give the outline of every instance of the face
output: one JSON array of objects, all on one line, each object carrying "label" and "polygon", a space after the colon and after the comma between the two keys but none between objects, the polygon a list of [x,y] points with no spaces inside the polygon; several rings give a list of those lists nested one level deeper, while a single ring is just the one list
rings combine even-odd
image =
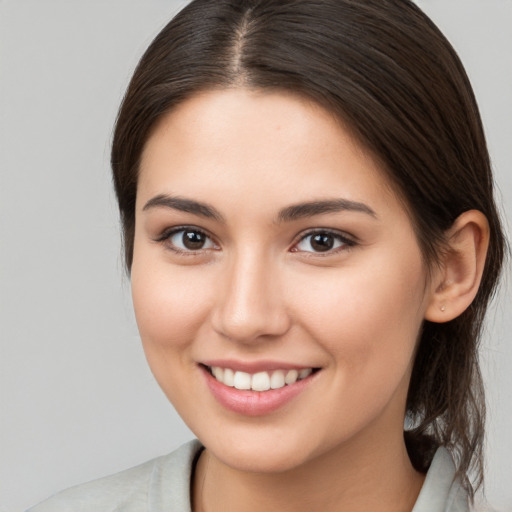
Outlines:
[{"label": "face", "polygon": [[145,146],[138,183],[132,285],[135,312],[146,356],[157,381],[186,423],[214,456],[233,468],[266,472],[287,470],[331,453],[343,453],[401,439],[407,390],[417,338],[430,297],[424,264],[408,215],[375,162],[323,108],[290,94],[238,90],[206,92],[186,101],[161,121]]}]

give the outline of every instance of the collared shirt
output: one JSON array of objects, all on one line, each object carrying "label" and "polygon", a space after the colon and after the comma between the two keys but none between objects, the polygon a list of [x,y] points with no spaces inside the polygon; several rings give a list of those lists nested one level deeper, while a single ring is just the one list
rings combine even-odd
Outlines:
[{"label": "collared shirt", "polygon": [[[190,485],[194,465],[202,449],[200,442],[195,440],[185,444],[175,451],[165,456],[154,459],[131,469],[65,490],[26,512],[191,512],[190,495]],[[436,453],[427,474],[422,488],[412,512],[466,512],[470,510],[467,495],[458,480],[454,480],[455,466],[448,451],[441,447]]]}]

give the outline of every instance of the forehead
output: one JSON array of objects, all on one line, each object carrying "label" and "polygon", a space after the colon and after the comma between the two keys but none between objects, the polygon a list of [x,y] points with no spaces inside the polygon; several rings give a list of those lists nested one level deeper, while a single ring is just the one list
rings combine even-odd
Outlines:
[{"label": "forehead", "polygon": [[229,195],[250,193],[252,199],[267,202],[275,196],[283,201],[305,200],[331,194],[339,195],[351,200],[368,199],[372,196],[389,199],[394,195],[388,179],[368,151],[358,144],[338,119],[316,103],[291,93],[230,89],[201,93],[185,101],[161,119],[146,144],[142,155],[138,188],[138,200],[160,193],[208,196],[215,193]]}]

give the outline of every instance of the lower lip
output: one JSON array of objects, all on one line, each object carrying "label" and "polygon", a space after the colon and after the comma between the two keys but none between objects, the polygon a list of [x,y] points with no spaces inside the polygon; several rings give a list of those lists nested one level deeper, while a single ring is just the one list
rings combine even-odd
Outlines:
[{"label": "lower lip", "polygon": [[210,390],[218,402],[227,409],[236,413],[248,416],[259,416],[268,414],[279,409],[284,406],[303,391],[312,381],[317,373],[314,373],[306,378],[278,389],[271,389],[266,391],[260,392],[249,390],[239,390],[233,387],[229,387],[218,381],[212,376],[206,368],[201,367],[203,375]]}]

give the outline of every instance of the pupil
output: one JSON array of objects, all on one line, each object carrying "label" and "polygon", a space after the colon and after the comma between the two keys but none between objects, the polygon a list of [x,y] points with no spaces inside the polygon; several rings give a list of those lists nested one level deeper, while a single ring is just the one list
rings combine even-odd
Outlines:
[{"label": "pupil", "polygon": [[311,245],[313,249],[320,252],[324,252],[330,250],[334,244],[334,240],[332,235],[326,234],[317,234],[312,237]]},{"label": "pupil", "polygon": [[205,240],[204,235],[198,232],[191,231],[183,233],[183,245],[188,249],[192,250],[196,250],[200,249],[204,246]]}]

